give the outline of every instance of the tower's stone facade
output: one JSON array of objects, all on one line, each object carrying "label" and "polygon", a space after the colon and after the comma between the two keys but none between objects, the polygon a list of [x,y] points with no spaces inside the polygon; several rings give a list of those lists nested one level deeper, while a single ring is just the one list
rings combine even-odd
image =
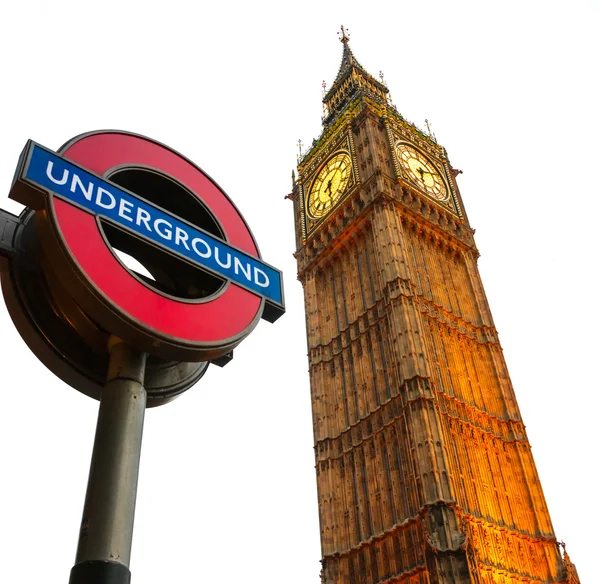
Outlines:
[{"label": "tower's stone facade", "polygon": [[387,88],[367,73],[355,59],[344,33],[341,70],[325,97],[324,132],[299,162],[293,193],[299,278],[304,286],[322,549],[323,579],[326,584],[374,584],[379,582],[511,584],[516,583],[579,582],[573,565],[560,554],[526,434],[477,267],[478,254],[450,162],[443,147],[407,121],[389,104]]}]

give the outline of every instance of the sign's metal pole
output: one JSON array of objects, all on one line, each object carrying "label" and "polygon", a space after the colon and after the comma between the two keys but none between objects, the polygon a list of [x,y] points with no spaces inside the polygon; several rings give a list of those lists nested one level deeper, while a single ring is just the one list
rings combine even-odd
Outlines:
[{"label": "sign's metal pole", "polygon": [[146,354],[132,348],[119,339],[111,337],[109,371],[101,399],[86,496],[75,564],[71,571],[69,584],[129,584],[131,577],[129,569],[144,417],[146,404],[146,392],[143,386]]}]

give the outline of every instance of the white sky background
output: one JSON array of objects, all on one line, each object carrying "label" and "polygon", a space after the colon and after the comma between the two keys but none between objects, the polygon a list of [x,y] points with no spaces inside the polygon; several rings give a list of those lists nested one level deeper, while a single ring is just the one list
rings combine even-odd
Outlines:
[{"label": "white sky background", "polygon": [[[200,384],[169,405],[147,412],[131,568],[133,584],[246,581],[263,583],[318,584],[320,554],[302,294],[295,275],[292,205],[283,198],[290,190],[299,137],[307,147],[320,133],[322,80],[331,86],[343,52],[336,33],[342,23],[350,29],[353,53],[373,76],[382,69],[398,110],[422,128],[426,117],[460,174],[459,185],[481,254],[480,268],[528,432],[558,539],[563,539],[584,583],[598,582],[596,548],[599,402],[598,219],[599,213],[598,4],[591,2],[312,2],[122,2],[6,2],[0,10],[1,141],[0,206],[17,213],[20,207],[6,198],[20,151],[29,137],[54,150],[79,132],[108,128],[131,130],[162,141],[195,161],[223,187],[243,213],[258,240],[264,259],[284,271],[288,313],[273,325],[263,321],[224,370],[212,366]],[[35,359],[16,332],[0,302],[0,582],[66,582],[73,566],[98,404],[60,382]]]}]

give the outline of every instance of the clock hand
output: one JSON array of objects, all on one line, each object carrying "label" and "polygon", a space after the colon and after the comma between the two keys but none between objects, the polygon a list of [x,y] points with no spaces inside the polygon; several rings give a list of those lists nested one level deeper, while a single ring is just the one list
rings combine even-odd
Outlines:
[{"label": "clock hand", "polygon": [[439,173],[435,172],[432,172],[424,170],[420,167],[417,171],[421,176],[422,180],[424,174],[428,174],[432,176],[435,176]]}]

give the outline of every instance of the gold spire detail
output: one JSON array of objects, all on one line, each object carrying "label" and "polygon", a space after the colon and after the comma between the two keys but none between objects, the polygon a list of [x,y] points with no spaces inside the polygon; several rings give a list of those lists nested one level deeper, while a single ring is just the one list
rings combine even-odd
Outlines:
[{"label": "gold spire detail", "polygon": [[349,31],[346,31],[343,25],[341,25],[341,31],[340,42],[347,44],[349,40],[349,37],[347,33],[349,33]]},{"label": "gold spire detail", "polygon": [[343,45],[343,52],[340,67],[337,75],[329,90],[324,95],[323,100],[327,114],[323,121],[325,126],[331,123],[350,101],[360,93],[365,94],[383,103],[387,102],[388,89],[384,84],[377,80],[365,70],[355,57],[349,45],[349,31],[342,25],[338,34]]}]

